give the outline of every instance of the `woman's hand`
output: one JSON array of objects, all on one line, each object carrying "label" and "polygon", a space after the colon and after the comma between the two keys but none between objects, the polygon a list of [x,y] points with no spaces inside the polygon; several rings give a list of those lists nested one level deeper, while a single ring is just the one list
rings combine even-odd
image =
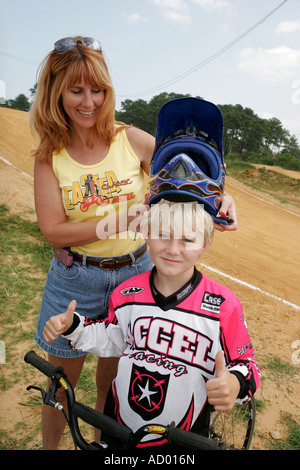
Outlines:
[{"label": "woman's hand", "polygon": [[222,203],[220,208],[219,213],[222,216],[220,217],[225,216],[234,221],[230,224],[227,224],[227,225],[215,223],[214,225],[216,230],[223,232],[226,231],[233,231],[237,230],[238,223],[237,221],[236,208],[234,200],[228,193],[224,192],[222,200]]}]

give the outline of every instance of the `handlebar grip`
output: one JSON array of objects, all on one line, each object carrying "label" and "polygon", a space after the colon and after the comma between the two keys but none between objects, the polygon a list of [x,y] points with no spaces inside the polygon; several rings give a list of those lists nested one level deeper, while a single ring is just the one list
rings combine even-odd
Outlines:
[{"label": "handlebar grip", "polygon": [[24,359],[25,362],[30,364],[48,377],[52,379],[57,371],[63,374],[65,370],[61,367],[56,367],[54,366],[44,359],[36,354],[33,350],[31,350],[25,354]]},{"label": "handlebar grip", "polygon": [[132,431],[128,428],[110,417],[103,414],[99,413],[95,410],[78,402],[75,402],[72,408],[72,412],[76,417],[80,418],[87,423],[103,431],[112,436],[117,438],[124,443],[128,443],[132,437]]},{"label": "handlebar grip", "polygon": [[182,445],[191,449],[196,450],[224,450],[225,444],[194,433],[192,432],[183,430],[174,426],[172,423],[167,430],[167,437],[168,441],[177,444]]}]

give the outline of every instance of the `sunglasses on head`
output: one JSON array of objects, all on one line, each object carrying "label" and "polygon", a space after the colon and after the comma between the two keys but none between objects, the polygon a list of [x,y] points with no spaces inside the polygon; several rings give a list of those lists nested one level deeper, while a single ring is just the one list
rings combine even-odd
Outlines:
[{"label": "sunglasses on head", "polygon": [[54,47],[54,51],[57,52],[61,52],[69,50],[73,48],[79,43],[87,47],[98,51],[102,51],[101,45],[100,45],[99,41],[94,39],[90,37],[85,37],[78,39],[77,39],[73,37],[67,37],[59,40],[55,42]]}]

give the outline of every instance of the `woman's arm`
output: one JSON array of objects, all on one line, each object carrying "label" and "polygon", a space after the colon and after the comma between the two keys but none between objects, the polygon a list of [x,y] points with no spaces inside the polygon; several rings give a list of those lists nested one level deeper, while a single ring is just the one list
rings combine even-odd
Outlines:
[{"label": "woman's arm", "polygon": [[127,137],[132,148],[141,162],[141,166],[145,173],[149,176],[151,160],[154,148],[155,142],[155,138],[151,135],[146,132],[134,127],[131,127],[126,130]]},{"label": "woman's arm", "polygon": [[81,245],[93,242],[99,239],[96,233],[96,229],[98,221],[92,221],[73,223],[68,223],[63,205],[60,188],[56,177],[54,174],[51,163],[41,162],[36,159],[34,171],[34,183],[35,205],[38,221],[41,231],[51,246],[55,248],[72,246],[73,245]]}]

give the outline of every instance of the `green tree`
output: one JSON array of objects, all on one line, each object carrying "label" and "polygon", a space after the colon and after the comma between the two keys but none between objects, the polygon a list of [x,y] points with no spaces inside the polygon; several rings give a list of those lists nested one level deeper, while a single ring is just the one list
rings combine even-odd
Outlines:
[{"label": "green tree", "polygon": [[35,83],[33,87],[29,89],[30,93],[30,98],[31,98],[33,99],[35,95],[37,87],[37,83]]},{"label": "green tree", "polygon": [[133,125],[155,136],[158,115],[160,108],[168,101],[179,98],[191,96],[189,95],[184,95],[173,93],[167,93],[165,92],[155,96],[148,102],[141,99],[135,100],[137,101],[127,100],[121,102],[121,110],[116,112],[116,119],[125,123]]},{"label": "green tree", "polygon": [[288,140],[285,146],[283,153],[287,153],[296,156],[294,157],[300,159],[300,149],[296,138],[293,134]]},{"label": "green tree", "polygon": [[219,105],[223,115],[224,127],[224,149],[225,155],[234,153],[244,160],[259,161],[259,159],[268,157],[272,158],[276,155],[286,152],[292,155],[299,159],[300,153],[299,145],[295,136],[290,136],[289,132],[283,128],[282,124],[277,118],[263,119],[259,117],[249,108],[244,108],[238,104],[236,105]]},{"label": "green tree", "polygon": [[[225,155],[234,154],[240,159],[259,163],[260,161],[268,159],[269,164],[276,164],[275,156],[287,154],[289,156],[280,160],[287,162],[287,158],[292,165],[291,158],[300,159],[300,149],[297,141],[295,137],[290,135],[288,131],[284,129],[280,121],[275,118],[269,119],[263,119],[256,115],[252,109],[248,107],[244,108],[241,104],[232,105],[230,104],[218,105],[223,115],[223,121],[224,151]],[[121,110],[116,112],[116,119],[140,128],[155,136],[158,114],[160,109],[167,101],[190,96],[189,94],[184,95],[164,92],[151,98],[150,102],[140,99],[134,101],[130,100],[126,100],[121,103]]]},{"label": "green tree", "polygon": [[24,94],[20,94],[14,99],[10,99],[5,102],[6,103],[1,106],[5,107],[15,109],[23,111],[29,111],[30,107],[30,104],[28,99]]},{"label": "green tree", "polygon": [[284,149],[288,142],[290,136],[288,131],[282,127],[281,122],[276,118],[272,118],[268,120],[264,120],[264,129],[263,144],[267,150],[269,150],[273,153],[278,153]]},{"label": "green tree", "polygon": [[152,129],[151,128],[148,110],[148,103],[141,99],[134,101],[127,99],[121,103],[121,111],[116,111],[116,119],[130,125],[132,125],[151,133]]}]

